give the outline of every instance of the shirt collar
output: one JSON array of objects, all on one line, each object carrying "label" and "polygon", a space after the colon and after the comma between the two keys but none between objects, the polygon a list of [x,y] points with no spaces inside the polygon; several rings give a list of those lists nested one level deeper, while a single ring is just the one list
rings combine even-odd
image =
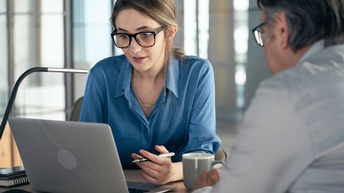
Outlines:
[{"label": "shirt collar", "polygon": [[[167,70],[165,83],[165,87],[168,89],[177,97],[179,96],[179,86],[178,82],[180,75],[179,66],[179,62],[176,58],[172,57],[169,57],[169,62],[167,66]],[[132,67],[128,60],[124,60],[124,61],[117,79],[117,86],[115,96],[116,97],[122,96],[130,91],[131,83],[132,71]]]},{"label": "shirt collar", "polygon": [[298,63],[299,64],[303,63],[304,62],[308,59],[313,55],[321,51],[326,48],[325,47],[324,40],[321,40],[313,44],[309,50],[302,56]]},{"label": "shirt collar", "polygon": [[129,92],[130,90],[131,81],[132,73],[132,67],[128,60],[126,59],[122,61],[124,62],[123,63],[117,78],[117,83],[115,96],[116,98],[121,96]]},{"label": "shirt collar", "polygon": [[178,81],[180,76],[180,72],[179,68],[180,68],[179,60],[173,57],[170,57],[167,70],[166,79],[166,88],[169,89],[178,99],[179,93],[179,86]]}]

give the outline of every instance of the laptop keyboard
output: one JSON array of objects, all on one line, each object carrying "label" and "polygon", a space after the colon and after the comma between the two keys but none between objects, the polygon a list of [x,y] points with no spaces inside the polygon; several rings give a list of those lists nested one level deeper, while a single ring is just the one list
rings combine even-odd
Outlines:
[{"label": "laptop keyboard", "polygon": [[129,189],[129,193],[144,193],[149,191],[150,190],[145,190],[139,189],[127,188]]}]

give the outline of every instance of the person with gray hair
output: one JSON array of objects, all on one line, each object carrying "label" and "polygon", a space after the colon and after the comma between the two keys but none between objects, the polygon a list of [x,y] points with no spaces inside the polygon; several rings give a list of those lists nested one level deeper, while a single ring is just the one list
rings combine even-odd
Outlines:
[{"label": "person with gray hair", "polygon": [[225,193],[247,193],[251,192],[266,193],[304,193],[308,192],[317,193],[344,193],[344,27],[344,0],[257,0],[258,6],[262,11],[260,24],[252,30],[257,43],[264,48],[266,61],[273,75],[261,83],[246,113],[242,126],[239,130],[236,144],[222,169],[214,169],[203,173],[194,184],[194,193],[208,192]]}]

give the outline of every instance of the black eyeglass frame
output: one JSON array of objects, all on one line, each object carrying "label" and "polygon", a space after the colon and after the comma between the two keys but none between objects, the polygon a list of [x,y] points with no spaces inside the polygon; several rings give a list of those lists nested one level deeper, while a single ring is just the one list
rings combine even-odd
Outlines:
[{"label": "black eyeglass frame", "polygon": [[[263,37],[264,33],[261,29],[261,27],[269,23],[267,22],[269,21],[267,21],[260,23],[260,24],[252,29],[252,33],[254,38],[256,42],[259,46],[264,47],[263,41]],[[255,36],[256,31],[259,34],[260,40],[261,41],[257,40],[256,34]]]},{"label": "black eyeglass frame", "polygon": [[[142,47],[146,48],[153,47],[155,45],[156,41],[156,35],[165,29],[165,26],[161,26],[161,27],[156,30],[157,31],[149,32],[140,32],[133,34],[121,33],[117,33],[117,31],[115,30],[111,33],[111,37],[113,42],[117,47],[122,49],[127,48],[130,46],[132,38],[134,38],[137,43]],[[142,34],[146,34],[148,33],[152,34],[154,38],[154,42],[153,44],[149,46],[145,46],[141,45],[140,41],[137,39],[137,35]],[[127,35],[129,37],[129,41],[128,46],[122,47],[118,46],[114,38],[115,35]]]}]

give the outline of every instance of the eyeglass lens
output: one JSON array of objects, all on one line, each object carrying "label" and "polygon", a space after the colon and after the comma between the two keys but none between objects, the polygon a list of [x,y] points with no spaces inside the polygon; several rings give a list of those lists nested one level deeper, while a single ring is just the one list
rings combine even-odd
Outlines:
[{"label": "eyeglass lens", "polygon": [[259,29],[256,29],[254,32],[254,36],[256,41],[258,45],[263,47],[264,46],[263,42],[264,34],[261,30],[260,32]]},{"label": "eyeglass lens", "polygon": [[[145,33],[140,33],[133,35],[134,38],[139,45],[143,47],[150,47],[154,45],[155,43],[155,36],[153,33],[149,32],[143,32]],[[116,45],[121,48],[124,48],[129,46],[131,39],[131,37],[127,34],[119,34],[121,33],[114,35],[113,39],[114,39]]]}]

